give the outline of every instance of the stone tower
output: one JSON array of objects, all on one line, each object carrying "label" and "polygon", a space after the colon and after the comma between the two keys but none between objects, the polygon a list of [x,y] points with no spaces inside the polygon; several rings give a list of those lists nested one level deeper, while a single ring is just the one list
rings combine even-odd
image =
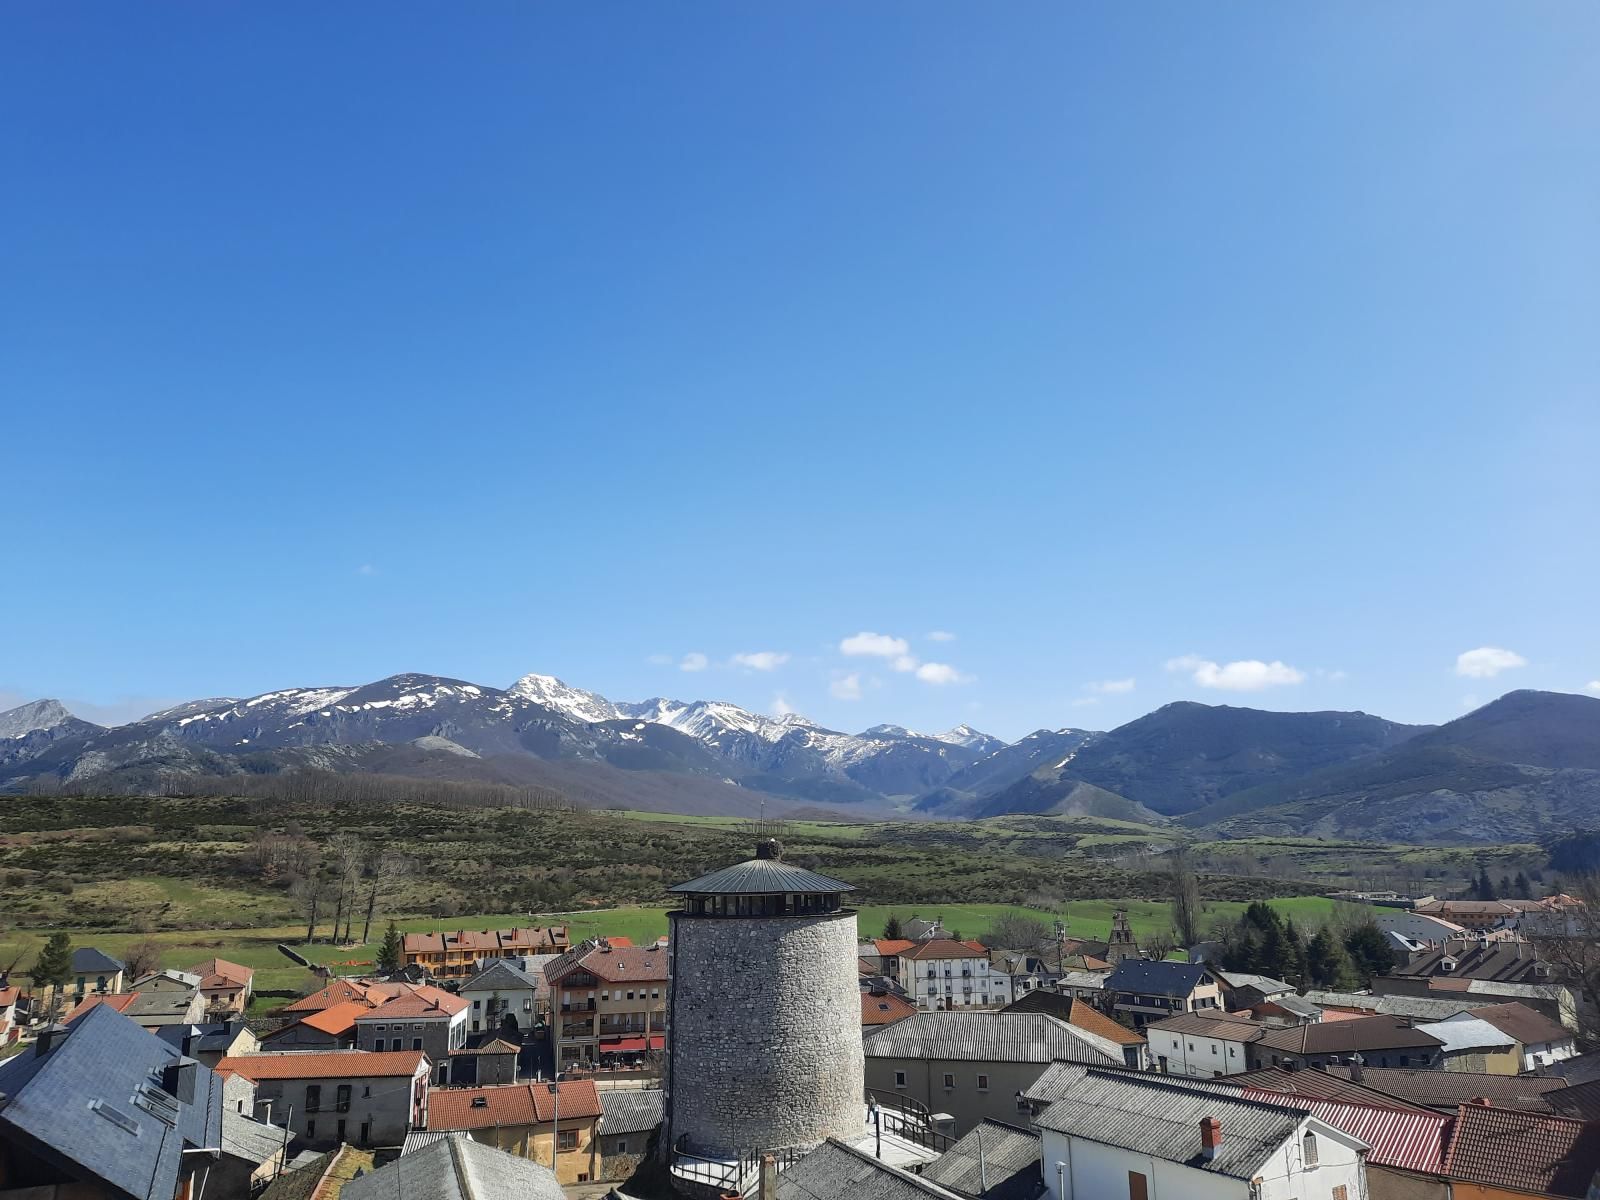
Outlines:
[{"label": "stone tower", "polygon": [[1119,909],[1114,912],[1112,920],[1106,960],[1114,965],[1126,959],[1138,959],[1142,957],[1128,920],[1126,910]]},{"label": "stone tower", "polygon": [[669,915],[668,1062],[665,1083],[665,1148],[720,1159],[751,1152],[815,1146],[831,1136],[857,1137],[864,1131],[865,1115],[856,914],[841,903],[853,886],[782,862],[779,842],[759,841],[755,858],[669,889],[682,905]]}]

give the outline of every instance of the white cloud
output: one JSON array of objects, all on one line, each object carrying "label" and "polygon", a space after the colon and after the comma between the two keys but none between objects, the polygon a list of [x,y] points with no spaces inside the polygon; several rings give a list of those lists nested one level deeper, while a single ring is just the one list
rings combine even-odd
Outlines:
[{"label": "white cloud", "polygon": [[867,656],[893,659],[908,655],[909,645],[906,639],[865,631],[842,639],[839,645],[839,651],[846,656]]},{"label": "white cloud", "polygon": [[1455,672],[1461,676],[1471,678],[1492,678],[1503,671],[1527,665],[1527,661],[1523,656],[1507,649],[1484,646],[1459,654],[1456,661]]},{"label": "white cloud", "polygon": [[849,701],[856,701],[862,699],[862,685],[860,673],[855,672],[838,676],[830,683],[829,692],[834,698]]},{"label": "white cloud", "polygon": [[788,661],[791,657],[788,652],[766,651],[738,653],[733,655],[733,663],[754,670],[766,672],[774,670]]},{"label": "white cloud", "polygon": [[778,693],[774,698],[771,710],[774,717],[781,717],[793,714],[796,710],[789,704],[782,693]]},{"label": "white cloud", "polygon": [[1221,690],[1238,691],[1258,691],[1269,687],[1298,684],[1304,681],[1306,673],[1281,661],[1240,660],[1222,664],[1193,655],[1186,655],[1167,661],[1166,670],[1187,673],[1198,686]]},{"label": "white cloud", "polygon": [[956,640],[956,635],[952,632],[941,630],[935,630],[925,634],[928,640],[941,643],[950,642]]},{"label": "white cloud", "polygon": [[937,686],[970,682],[971,677],[961,672],[951,665],[929,661],[916,668],[916,677],[923,682]]},{"label": "white cloud", "polygon": [[679,664],[679,669],[686,672],[697,672],[705,670],[709,664],[708,656],[700,652],[691,652],[684,655]]},{"label": "white cloud", "polygon": [[1134,678],[1119,679],[1088,682],[1084,686],[1085,690],[1097,694],[1126,694],[1134,691],[1136,682]]},{"label": "white cloud", "polygon": [[894,670],[904,673],[915,671],[919,665],[919,661],[914,655],[904,654],[896,657],[891,664]]}]

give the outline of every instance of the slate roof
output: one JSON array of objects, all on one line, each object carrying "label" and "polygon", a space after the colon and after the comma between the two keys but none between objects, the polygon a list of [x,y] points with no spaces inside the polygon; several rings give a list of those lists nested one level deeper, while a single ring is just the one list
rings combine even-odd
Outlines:
[{"label": "slate roof", "polygon": [[[527,1125],[547,1123],[556,1118],[555,1105],[546,1083],[535,1082],[468,1088],[432,1089],[428,1096],[428,1128],[436,1130],[465,1130],[506,1125]],[[560,1082],[560,1116],[563,1121],[598,1118],[603,1112],[598,1092],[592,1079]]]},{"label": "slate roof", "polygon": [[1557,1114],[1569,1117],[1592,1121],[1600,1121],[1600,1079],[1546,1093],[1545,1099]]},{"label": "slate roof", "polygon": [[[1559,1078],[1524,1075],[1514,1076],[1441,1070],[1363,1067],[1360,1082],[1365,1086],[1435,1110],[1452,1111],[1459,1105],[1478,1097],[1488,1098],[1496,1107],[1535,1112],[1548,1112],[1550,1108],[1546,1095],[1564,1086],[1565,1081]],[[1329,1066],[1327,1075],[1349,1080],[1352,1068],[1344,1066]]]},{"label": "slate roof", "polygon": [[720,869],[668,889],[670,893],[681,895],[834,894],[856,891],[854,885],[770,858],[753,858],[744,862]]},{"label": "slate roof", "polygon": [[1315,1020],[1320,1017],[1322,1010],[1312,1003],[1292,993],[1271,996],[1261,1001],[1260,1006],[1274,1006],[1290,1014],[1308,1020]]},{"label": "slate roof", "polygon": [[[177,1189],[183,1150],[217,1145],[222,1133],[223,1084],[208,1068],[191,1061],[108,1006],[97,1006],[73,1021],[45,1055],[29,1049],[0,1063],[0,1089],[8,1098],[0,1113],[0,1133],[37,1148],[46,1160],[70,1165],[71,1174],[100,1180],[119,1193],[154,1200],[171,1200]],[[163,1069],[181,1064],[193,1074],[193,1100],[185,1103],[162,1088]]]},{"label": "slate roof", "polygon": [[639,1133],[653,1130],[661,1124],[664,1114],[662,1090],[658,1088],[608,1090],[599,1094],[604,1116],[601,1132],[606,1135]]},{"label": "slate roof", "polygon": [[565,1194],[549,1168],[466,1138],[446,1138],[399,1158],[390,1164],[345,1184],[340,1193],[341,1200],[500,1200],[514,1196],[521,1200],[565,1200]]},{"label": "slate roof", "polygon": [[1037,988],[1023,994],[1003,1007],[1000,1011],[1004,1013],[1043,1013],[1068,1022],[1072,1012],[1073,997],[1069,995],[1044,988]]},{"label": "slate roof", "polygon": [[122,962],[93,947],[74,947],[71,956],[71,968],[74,973],[115,973],[125,969]]},{"label": "slate roof", "polygon": [[865,1032],[862,1046],[867,1057],[986,1062],[1049,1063],[1057,1059],[1103,1065],[1122,1065],[1123,1059],[1120,1047],[1084,1030],[1044,1014],[992,1012],[935,1011],[921,1013]]},{"label": "slate roof", "polygon": [[1104,983],[1106,989],[1122,992],[1173,997],[1186,997],[1211,974],[1205,965],[1187,963],[1133,959],[1123,959],[1114,969]]},{"label": "slate roof", "polygon": [[924,1168],[921,1178],[965,1195],[993,1200],[1030,1200],[1042,1190],[1042,1138],[1038,1133],[986,1118],[963,1136],[935,1161]]},{"label": "slate roof", "polygon": [[1231,987],[1237,989],[1252,988],[1265,996],[1272,996],[1296,991],[1292,985],[1281,980],[1258,974],[1238,972],[1218,971],[1217,976]]},{"label": "slate roof", "polygon": [[1423,1021],[1443,1020],[1488,1003],[1465,997],[1421,997],[1398,995],[1378,995],[1309,989],[1304,994],[1304,999],[1320,1007],[1346,1008],[1372,1012],[1376,1014],[1402,1016]]},{"label": "slate roof", "polygon": [[1600,1126],[1568,1118],[1512,1111],[1481,1105],[1460,1105],[1445,1163],[1445,1173],[1454,1178],[1559,1197],[1585,1197],[1600,1165]]},{"label": "slate roof", "polygon": [[780,1173],[776,1187],[777,1200],[930,1200],[958,1200],[954,1193],[928,1180],[882,1162],[836,1139],[830,1139]]},{"label": "slate roof", "polygon": [[1600,1052],[1591,1052],[1556,1062],[1544,1069],[1550,1074],[1559,1076],[1570,1085],[1600,1080]]},{"label": "slate roof", "polygon": [[[1491,942],[1486,946],[1475,943],[1465,948],[1458,942],[1421,951],[1405,964],[1393,968],[1391,975],[1402,977],[1422,977],[1445,976],[1452,979],[1474,979],[1531,984],[1543,982],[1537,970],[1539,963],[1532,948],[1525,943]],[[1443,965],[1446,958],[1454,960],[1455,966],[1447,971]]]},{"label": "slate roof", "polygon": [[229,1107],[223,1107],[220,1144],[225,1154],[258,1165],[267,1161],[285,1148],[285,1130],[248,1117]]},{"label": "slate roof", "polygon": [[[1063,1097],[1050,1105],[1034,1122],[1040,1128],[1147,1155],[1202,1171],[1248,1180],[1277,1148],[1294,1135],[1307,1114],[1297,1108],[1208,1089],[1199,1089],[1134,1074],[1114,1074],[1091,1070]],[[1225,1133],[1214,1157],[1208,1161],[1201,1153],[1199,1120],[1215,1116]]]},{"label": "slate roof", "polygon": [[[212,1053],[223,1054],[248,1027],[244,1021],[236,1020],[224,1022],[196,1023],[182,1023],[163,1026],[154,1031],[157,1037],[182,1052],[191,1054]],[[186,1049],[184,1045],[186,1039],[189,1043]]]},{"label": "slate roof", "polygon": [[1442,1044],[1441,1039],[1423,1030],[1410,1026],[1401,1019],[1387,1016],[1372,1016],[1347,1021],[1325,1022],[1280,1029],[1266,1029],[1257,1040],[1259,1045],[1296,1055],[1343,1054],[1373,1050],[1407,1048],[1430,1048]]},{"label": "slate roof", "polygon": [[497,989],[539,991],[538,984],[535,979],[510,963],[498,959],[460,986],[460,992],[489,991]]},{"label": "slate roof", "polygon": [[220,1060],[215,1069],[218,1074],[232,1073],[251,1080],[280,1079],[413,1077],[427,1058],[421,1051],[396,1051],[378,1052],[354,1050],[320,1052],[288,1051],[232,1056]]}]

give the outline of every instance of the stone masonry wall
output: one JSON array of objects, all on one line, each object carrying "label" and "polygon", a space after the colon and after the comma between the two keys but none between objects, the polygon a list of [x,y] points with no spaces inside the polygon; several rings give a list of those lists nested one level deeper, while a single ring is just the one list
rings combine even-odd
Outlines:
[{"label": "stone masonry wall", "polygon": [[814,1145],[833,1135],[855,1136],[864,1124],[863,1060],[854,912],[814,917],[719,919],[670,914],[672,954],[669,1000],[668,1146],[687,1134],[686,1149],[709,1156]]}]

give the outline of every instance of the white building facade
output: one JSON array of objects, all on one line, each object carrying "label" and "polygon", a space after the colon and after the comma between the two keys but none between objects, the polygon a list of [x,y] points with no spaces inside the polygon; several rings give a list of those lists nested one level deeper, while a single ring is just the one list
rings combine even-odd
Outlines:
[{"label": "white building facade", "polygon": [[993,1007],[1007,1003],[1011,998],[1009,977],[993,971],[988,950],[977,943],[959,942],[949,939],[934,939],[917,943],[899,953],[899,981],[920,1009],[938,1011],[969,1007]]},{"label": "white building facade", "polygon": [[1207,1079],[1242,1073],[1249,1070],[1247,1045],[1261,1034],[1261,1028],[1253,1022],[1187,1014],[1147,1026],[1145,1032],[1148,1044],[1150,1060],[1158,1070],[1168,1075]]}]

